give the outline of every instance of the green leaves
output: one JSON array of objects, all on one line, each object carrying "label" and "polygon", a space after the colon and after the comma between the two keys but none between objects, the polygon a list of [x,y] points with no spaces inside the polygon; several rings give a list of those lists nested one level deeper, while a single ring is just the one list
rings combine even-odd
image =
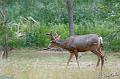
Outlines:
[{"label": "green leaves", "polygon": [[[69,28],[67,24],[68,23],[67,19],[67,12],[65,0],[5,0],[7,4],[6,8],[8,11],[9,22],[8,25],[8,33],[9,35],[8,40],[9,46],[13,47],[36,46],[41,47],[45,47],[48,45],[49,41],[49,39],[45,34],[51,31],[56,32],[58,31],[61,35],[61,38],[64,39],[68,37],[69,30],[67,29]],[[120,39],[118,38],[120,35],[119,33],[115,35],[115,39],[111,40],[106,40],[108,39],[112,39],[109,37],[112,37],[111,34],[115,34],[113,32],[117,31],[118,28],[116,27],[120,25],[120,1],[118,0],[73,0],[73,11],[74,15],[75,30],[76,34],[80,35],[84,34],[93,33],[97,33],[101,35],[105,40],[105,47],[107,47],[107,50],[113,49],[112,50],[120,49],[119,46],[119,41]],[[0,44],[2,44],[2,38],[1,38],[3,34],[1,24],[0,26]],[[24,34],[22,37],[16,37],[16,32]],[[4,2],[4,0],[2,0],[0,3]],[[0,22],[1,23],[1,19]]]}]

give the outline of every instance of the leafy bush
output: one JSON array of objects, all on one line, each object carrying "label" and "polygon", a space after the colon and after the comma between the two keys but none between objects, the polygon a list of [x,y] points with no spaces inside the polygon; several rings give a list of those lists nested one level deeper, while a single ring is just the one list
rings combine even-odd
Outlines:
[{"label": "leafy bush", "polygon": [[[67,13],[65,0],[35,0],[37,1],[29,0],[21,0],[15,1],[11,0],[7,0],[7,4],[6,9],[7,7],[9,21],[8,26],[8,42],[9,46],[14,47],[26,47],[30,46],[45,47],[47,46],[50,40],[49,39],[45,34],[51,31],[53,31],[53,34],[55,34],[55,32],[59,32],[61,34],[61,38],[64,39],[68,37],[69,36],[69,32],[67,18]],[[119,41],[120,39],[118,38],[120,34],[119,32],[114,35],[114,32],[118,30],[118,32],[120,27],[118,27],[120,22],[119,16],[120,16],[119,12],[120,10],[119,5],[120,5],[117,0],[114,1],[110,0],[105,1],[105,0],[80,0],[74,0],[73,3],[73,8],[75,28],[75,33],[79,35],[94,33],[98,34],[102,36],[104,40],[104,48],[107,50],[112,50],[119,51],[119,46],[120,42]],[[3,42],[2,37],[3,34],[2,29],[0,29],[0,44],[2,45]],[[23,34],[23,36],[21,37],[16,37],[16,32],[20,33],[19,32]],[[113,34],[115,38],[112,40],[110,40],[113,36]],[[0,26],[0,28],[2,28],[2,26]],[[1,24],[1,19],[0,22]]]}]

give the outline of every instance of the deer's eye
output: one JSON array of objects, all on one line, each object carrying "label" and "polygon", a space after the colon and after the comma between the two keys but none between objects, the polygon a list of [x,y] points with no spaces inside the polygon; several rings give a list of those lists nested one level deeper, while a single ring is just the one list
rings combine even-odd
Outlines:
[{"label": "deer's eye", "polygon": [[55,43],[55,41],[51,41],[50,43]]}]

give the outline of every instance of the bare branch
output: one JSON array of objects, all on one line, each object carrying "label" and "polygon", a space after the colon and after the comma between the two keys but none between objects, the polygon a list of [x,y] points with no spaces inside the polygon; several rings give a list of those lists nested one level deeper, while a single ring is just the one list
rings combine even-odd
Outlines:
[{"label": "bare branch", "polygon": [[4,17],[3,12],[4,11],[0,10],[0,14],[3,19]]},{"label": "bare branch", "polygon": [[3,23],[1,24],[6,24],[8,20],[7,16],[6,12],[7,14],[7,11],[2,9],[0,10],[0,14],[3,20]]}]

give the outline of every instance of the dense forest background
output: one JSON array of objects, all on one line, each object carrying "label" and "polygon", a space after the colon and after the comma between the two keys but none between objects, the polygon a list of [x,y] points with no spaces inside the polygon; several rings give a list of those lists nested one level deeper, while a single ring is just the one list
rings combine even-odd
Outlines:
[{"label": "dense forest background", "polygon": [[[69,37],[68,21],[66,5],[65,0],[6,0],[7,4],[6,3],[6,8],[8,16],[9,19],[7,24],[8,30],[8,41],[7,41],[9,46],[14,48],[29,47],[47,47],[49,40],[47,36],[45,34],[51,31],[55,32],[59,32],[61,35],[62,39]],[[77,35],[81,35],[85,34],[94,33],[98,34],[102,36],[104,40],[104,48],[105,50],[114,51],[120,51],[120,5],[120,1],[118,0],[73,0],[73,16],[75,27],[75,32]],[[4,44],[3,43],[3,38],[2,40],[3,34],[3,28],[1,24],[0,26],[0,45]],[[0,24],[2,21],[2,19],[0,17]],[[1,4],[0,7],[2,7]]]}]

